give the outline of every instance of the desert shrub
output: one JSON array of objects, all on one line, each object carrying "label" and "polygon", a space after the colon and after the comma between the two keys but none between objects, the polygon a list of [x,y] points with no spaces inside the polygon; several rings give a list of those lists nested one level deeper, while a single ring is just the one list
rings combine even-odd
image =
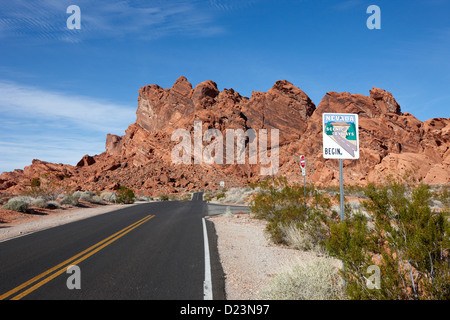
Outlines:
[{"label": "desert shrub", "polygon": [[40,197],[49,200],[56,200],[59,194],[63,193],[63,187],[61,182],[61,178],[48,172],[43,174],[39,177],[34,177],[30,182],[30,188],[24,191],[24,195],[30,196],[36,198]]},{"label": "desert shrub", "polygon": [[[327,246],[331,255],[343,261],[345,268],[342,272],[342,277],[346,279],[347,285],[346,291],[349,298],[360,299],[450,299],[450,262],[449,258],[450,240],[450,230],[449,223],[443,212],[434,212],[429,207],[431,194],[428,186],[422,184],[411,189],[405,184],[394,182],[378,188],[371,184],[364,190],[368,200],[362,204],[371,216],[361,214],[347,215],[344,221],[330,223],[330,235]],[[369,289],[367,285],[368,267],[375,264],[380,269],[380,289]]]},{"label": "desert shrub", "polygon": [[[204,201],[208,202],[213,200],[214,198],[214,194],[211,192],[205,192],[203,196]],[[189,194],[189,199],[188,199],[189,201],[192,197],[192,194]]]},{"label": "desert shrub", "polygon": [[8,200],[8,202],[13,201],[22,201],[26,203],[30,206],[36,199],[35,197],[27,196],[17,196]]},{"label": "desert shrub", "polygon": [[26,213],[29,206],[29,204],[25,201],[18,199],[11,199],[2,207],[3,209]]},{"label": "desert shrub", "polygon": [[87,193],[84,193],[80,195],[79,200],[79,201],[83,201],[90,202],[92,198],[92,196],[91,195]]},{"label": "desert shrub", "polygon": [[60,204],[56,201],[55,201],[51,200],[53,201],[48,201],[47,204],[47,208],[50,209],[58,209],[60,208]]},{"label": "desert shrub", "polygon": [[34,200],[31,204],[31,206],[38,208],[40,208],[44,209],[48,207],[47,201],[45,199],[41,198],[38,198]]},{"label": "desert shrub", "polygon": [[215,198],[217,199],[215,200],[225,199],[225,192],[219,192],[221,193],[217,194]]},{"label": "desert shrub", "polygon": [[61,200],[60,204],[63,205],[78,206],[79,204],[78,198],[73,195],[67,195]]},{"label": "desert shrub", "polygon": [[259,294],[260,299],[277,300],[331,300],[344,298],[344,288],[342,280],[338,273],[338,269],[334,264],[332,260],[328,258],[315,258],[311,263],[299,264],[295,266],[290,270],[277,274],[271,281],[267,287],[263,288]]},{"label": "desert shrub", "polygon": [[104,204],[104,202],[100,196],[96,195],[92,197],[90,201],[91,202],[97,204]]},{"label": "desert shrub", "polygon": [[77,191],[73,193],[72,196],[76,198],[80,201],[83,201],[90,202],[93,196],[95,196],[95,193],[88,191]]},{"label": "desert shrub", "polygon": [[71,195],[78,200],[79,200],[81,196],[82,196],[84,192],[82,191],[76,191]]},{"label": "desert shrub", "polygon": [[131,189],[121,185],[117,191],[117,200],[116,198],[117,203],[128,204],[134,203],[135,201],[135,195],[133,191]]},{"label": "desert shrub", "polygon": [[[184,195],[180,197],[180,201],[190,201],[192,199],[192,195],[191,193],[188,193],[184,194]],[[205,200],[206,202],[206,199]]]},{"label": "desert shrub", "polygon": [[39,177],[36,177],[32,179],[31,182],[31,188],[37,188],[41,186],[41,182]]},{"label": "desert shrub", "polygon": [[113,192],[105,191],[100,194],[100,198],[107,202],[111,203],[115,203],[117,200],[117,195]]},{"label": "desert shrub", "polygon": [[329,215],[327,215],[331,210],[330,201],[323,194],[316,192],[313,186],[308,186],[305,193],[303,185],[297,184],[288,185],[286,178],[280,177],[276,179],[268,179],[260,182],[256,185],[259,191],[254,195],[250,203],[250,208],[257,218],[264,219],[268,221],[266,229],[272,241],[279,244],[288,244],[285,235],[284,228],[293,223],[302,232],[311,239],[311,243],[314,247],[324,245],[328,230],[328,223]]},{"label": "desert shrub", "polygon": [[162,201],[169,201],[169,196],[166,194],[161,194],[159,195],[158,196],[159,200]]},{"label": "desert shrub", "polygon": [[449,209],[450,207],[450,186],[448,185],[444,185],[446,186],[442,186],[441,190],[436,194],[436,200],[440,201],[443,205],[445,208]]},{"label": "desert shrub", "polygon": [[226,217],[233,217],[234,215],[229,206],[228,205],[225,209],[223,216]]},{"label": "desert shrub", "polygon": [[326,251],[308,232],[304,232],[303,229],[306,227],[299,228],[296,223],[291,222],[291,223],[282,224],[280,227],[283,237],[283,238],[288,246],[295,249],[305,251],[313,251],[320,255],[324,254]]}]

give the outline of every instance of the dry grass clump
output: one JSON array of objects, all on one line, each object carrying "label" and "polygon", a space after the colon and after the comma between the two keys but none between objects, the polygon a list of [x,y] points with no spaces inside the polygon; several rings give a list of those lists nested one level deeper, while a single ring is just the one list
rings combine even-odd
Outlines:
[{"label": "dry grass clump", "polygon": [[329,258],[314,258],[311,262],[298,264],[290,270],[277,274],[267,286],[260,291],[259,295],[260,299],[271,300],[326,300],[345,299],[344,288],[342,280],[338,273],[338,268],[334,265],[334,261]]}]

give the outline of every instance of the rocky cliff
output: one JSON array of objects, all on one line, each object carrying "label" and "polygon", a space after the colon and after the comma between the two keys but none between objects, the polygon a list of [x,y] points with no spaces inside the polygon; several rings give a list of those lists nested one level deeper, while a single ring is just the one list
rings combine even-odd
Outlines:
[{"label": "rocky cliff", "polygon": [[[297,156],[304,154],[307,160],[307,180],[322,185],[338,185],[338,160],[324,159],[322,155],[322,112],[354,113],[359,114],[360,160],[344,160],[345,183],[363,185],[371,181],[379,183],[391,176],[401,176],[409,172],[416,180],[431,184],[450,183],[450,118],[436,118],[421,122],[411,114],[402,112],[400,106],[390,92],[376,88],[371,89],[368,96],[357,94],[328,92],[317,107],[304,91],[287,81],[277,81],[268,92],[253,92],[250,98],[244,97],[232,89],[218,90],[216,83],[210,80],[200,83],[194,88],[185,77],[180,77],[169,90],[156,85],[148,85],[139,90],[136,123],[130,125],[123,136],[107,134],[105,152],[94,156],[86,155],[75,166],[49,163],[37,160],[22,170],[1,173],[0,178],[0,191],[12,193],[17,193],[27,188],[34,177],[44,177],[56,185],[74,190],[97,190],[114,189],[124,184],[140,192],[150,194],[182,192],[199,188],[210,189],[218,188],[220,181],[225,181],[227,186],[245,185],[262,177],[260,171],[262,164],[249,161],[250,138],[245,139],[246,155],[244,163],[195,163],[195,123],[200,124],[201,133],[212,129],[217,135],[210,141],[200,142],[203,147],[214,146],[213,156],[218,156],[216,146],[227,147],[217,134],[226,137],[227,130],[241,130],[245,133],[254,130],[258,133],[265,129],[269,132],[267,141],[258,140],[267,144],[270,155],[271,129],[279,129],[279,169],[276,174],[285,176],[290,180],[299,182],[302,178]],[[188,163],[173,164],[172,151],[179,141],[174,140],[172,135],[178,129],[190,134],[192,145]]]}]

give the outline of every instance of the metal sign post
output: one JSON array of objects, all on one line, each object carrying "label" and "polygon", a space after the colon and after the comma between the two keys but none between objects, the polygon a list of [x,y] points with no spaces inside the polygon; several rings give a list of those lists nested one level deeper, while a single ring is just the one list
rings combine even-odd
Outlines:
[{"label": "metal sign post", "polygon": [[359,159],[359,141],[358,118],[358,114],[332,113],[323,113],[323,157],[329,159],[339,159],[340,189],[340,203],[341,219],[344,220],[344,200],[343,177],[343,159]]},{"label": "metal sign post", "polygon": [[[359,159],[359,139],[358,118],[358,114],[328,113],[323,113],[323,157],[329,159],[339,159],[340,198],[341,221],[344,221],[345,217],[344,208],[344,192],[343,181],[344,177],[343,172],[343,159]],[[343,269],[345,272],[345,266],[343,263]],[[346,282],[344,278],[344,286],[346,286]]]}]

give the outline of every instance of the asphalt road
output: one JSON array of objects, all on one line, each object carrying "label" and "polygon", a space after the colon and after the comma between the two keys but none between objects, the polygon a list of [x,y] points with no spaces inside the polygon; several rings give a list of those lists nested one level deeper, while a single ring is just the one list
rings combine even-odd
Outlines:
[{"label": "asphalt road", "polygon": [[[125,207],[119,210],[38,232],[0,243],[0,299],[29,299],[33,300],[70,299],[104,299],[203,300],[205,292],[204,285],[206,270],[203,218],[207,213],[207,206],[201,193],[196,193],[191,201],[182,202],[172,201],[142,204]],[[218,258],[214,228],[212,223],[207,223],[210,262],[212,277],[213,299],[224,299],[223,276]],[[71,265],[76,265],[79,269],[68,273],[67,268]]]},{"label": "asphalt road", "polygon": [[357,147],[346,139],[345,139],[338,134],[340,133],[334,132],[333,135],[334,138],[339,145],[353,157],[354,157],[354,153],[357,151]]}]

